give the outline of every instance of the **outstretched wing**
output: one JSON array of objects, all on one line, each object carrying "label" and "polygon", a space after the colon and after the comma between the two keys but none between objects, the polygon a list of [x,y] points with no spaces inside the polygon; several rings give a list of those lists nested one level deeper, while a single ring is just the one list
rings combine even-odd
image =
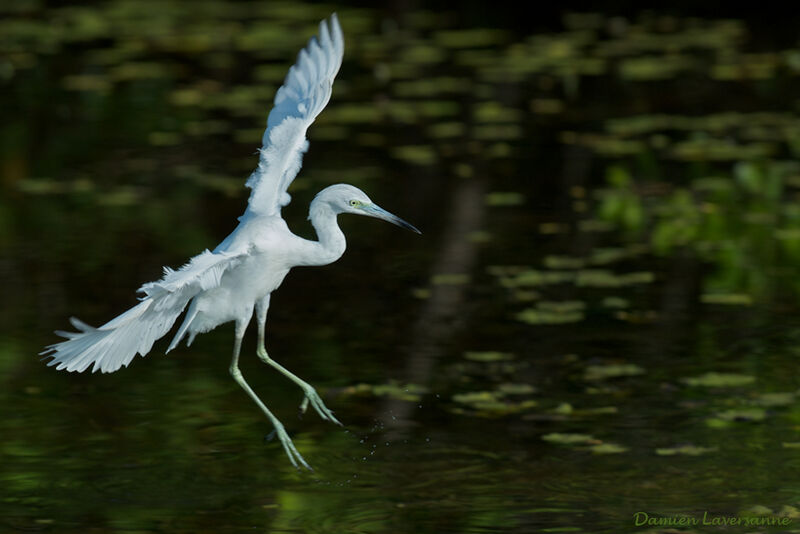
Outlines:
[{"label": "outstretched wing", "polygon": [[280,215],[280,208],[291,202],[287,189],[299,171],[302,164],[302,156],[308,148],[308,142],[305,137],[308,128],[330,99],[333,82],[342,62],[344,47],[343,35],[337,17],[334,13],[329,19],[321,21],[318,38],[312,38],[304,49],[300,51],[297,61],[290,69],[281,88],[277,91],[273,108],[268,116],[267,127],[263,135],[258,166],[246,183],[251,190],[246,213],[261,215]]},{"label": "outstretched wing", "polygon": [[54,358],[47,365],[57,365],[57,369],[82,372],[92,365],[92,371],[112,372],[128,365],[137,354],[146,355],[151,349],[154,342],[168,332],[189,301],[199,293],[218,286],[225,272],[238,265],[247,254],[246,250],[234,252],[211,252],[207,250],[193,258],[177,271],[165,267],[162,280],[145,284],[138,291],[144,294],[140,303],[100,327],[95,328],[73,317],[70,322],[79,332],[56,332],[67,340],[49,346],[40,354]]}]

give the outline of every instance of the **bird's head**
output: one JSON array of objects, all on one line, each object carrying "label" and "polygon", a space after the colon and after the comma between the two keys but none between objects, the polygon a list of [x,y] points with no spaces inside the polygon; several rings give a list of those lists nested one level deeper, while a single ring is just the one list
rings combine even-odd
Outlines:
[{"label": "bird's head", "polygon": [[335,213],[347,213],[378,218],[420,234],[418,229],[409,223],[385,210],[372,202],[368,196],[358,188],[348,184],[338,184],[327,187],[318,193],[317,200],[324,201],[332,208]]}]

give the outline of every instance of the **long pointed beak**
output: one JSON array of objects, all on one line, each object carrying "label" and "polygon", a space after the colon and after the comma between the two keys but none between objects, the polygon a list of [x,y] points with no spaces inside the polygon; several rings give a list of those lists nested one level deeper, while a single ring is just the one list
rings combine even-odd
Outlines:
[{"label": "long pointed beak", "polygon": [[393,214],[374,204],[370,204],[362,207],[362,214],[383,220],[391,223],[421,235],[422,232],[409,223]]}]

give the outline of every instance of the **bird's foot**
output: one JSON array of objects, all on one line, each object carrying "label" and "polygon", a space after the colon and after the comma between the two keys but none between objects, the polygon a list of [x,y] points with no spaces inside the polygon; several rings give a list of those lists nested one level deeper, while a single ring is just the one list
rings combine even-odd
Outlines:
[{"label": "bird's foot", "polygon": [[302,466],[310,471],[314,471],[297,450],[284,428],[281,424],[277,424],[274,429],[273,434],[277,436],[281,443],[290,461],[294,467],[299,469]]},{"label": "bird's foot", "polygon": [[305,396],[300,406],[300,410],[301,414],[304,414],[310,404],[323,420],[329,421],[343,427],[341,422],[334,416],[332,411],[326,407],[320,396],[313,387],[309,386],[304,388]]}]

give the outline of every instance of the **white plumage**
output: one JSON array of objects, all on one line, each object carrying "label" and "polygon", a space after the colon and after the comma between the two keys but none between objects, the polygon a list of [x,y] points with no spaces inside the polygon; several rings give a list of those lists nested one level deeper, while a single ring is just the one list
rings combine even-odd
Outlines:
[{"label": "white plumage", "polygon": [[306,131],[330,99],[333,81],[342,63],[344,44],[341,29],[335,14],[320,23],[319,39],[312,38],[289,71],[282,87],[278,90],[262,141],[257,168],[245,183],[251,190],[247,207],[235,230],[212,251],[205,250],[176,271],[166,267],[161,280],[144,284],[139,290],[142,295],[139,304],[96,329],[73,317],[71,321],[78,332],[56,332],[67,339],[47,347],[41,354],[53,359],[47,364],[60,370],[113,372],[129,364],[137,354],[146,355],[156,341],[169,331],[188,304],[188,312],[167,350],[171,350],[187,335],[189,344],[198,333],[206,332],[223,323],[235,321],[235,342],[230,371],[236,381],[258,405],[274,425],[279,439],[293,464],[308,465],[296,450],[281,424],[246,383],[238,367],[241,340],[255,309],[258,325],[258,356],[299,385],[304,390],[303,411],[309,403],[323,419],[339,423],[313,388],[270,358],[264,347],[264,330],[270,295],[281,283],[291,268],[300,265],[325,265],[338,259],[345,252],[346,240],[337,223],[337,214],[348,213],[377,217],[418,232],[413,226],[373,204],[363,191],[346,184],[333,185],[318,193],[310,206],[309,217],[317,233],[318,241],[310,241],[293,235],[280,215],[280,209],[291,201],[287,190],[302,166],[302,155],[307,149]]}]

